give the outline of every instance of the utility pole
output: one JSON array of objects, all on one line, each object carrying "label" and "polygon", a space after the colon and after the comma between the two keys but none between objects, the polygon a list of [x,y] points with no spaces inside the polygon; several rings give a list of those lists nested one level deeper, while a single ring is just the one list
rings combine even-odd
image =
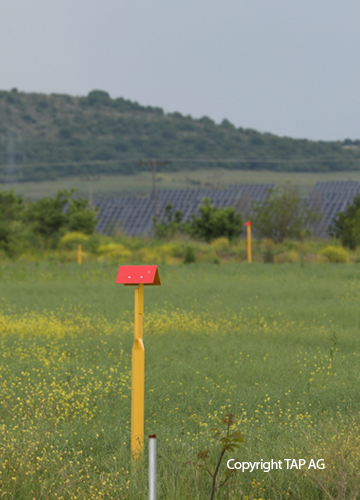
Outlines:
[{"label": "utility pole", "polygon": [[6,150],[7,160],[7,165],[5,177],[5,181],[11,188],[16,181],[16,158],[15,137],[15,133],[13,128],[8,127],[6,137],[7,135],[7,146]]},{"label": "utility pole", "polygon": [[86,182],[88,182],[89,194],[89,205],[92,206],[93,204],[93,182],[99,181],[102,178],[99,176],[88,176],[86,177],[81,177],[80,180]]},{"label": "utility pole", "polygon": [[156,172],[157,166],[160,166],[167,165],[170,161],[162,160],[163,161],[150,159],[146,161],[140,160],[139,161],[139,165],[144,165],[142,166],[148,165],[152,166],[152,175],[153,193],[154,215],[154,219],[156,225],[158,217],[157,195],[156,176]]}]

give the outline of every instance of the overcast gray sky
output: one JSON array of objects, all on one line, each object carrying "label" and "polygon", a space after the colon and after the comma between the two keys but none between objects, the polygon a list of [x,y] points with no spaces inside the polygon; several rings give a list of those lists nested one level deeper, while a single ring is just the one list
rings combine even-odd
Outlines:
[{"label": "overcast gray sky", "polygon": [[0,0],[0,89],[7,90],[16,87],[22,91],[84,95],[94,89],[107,90],[112,97],[124,97],[146,105],[161,106],[166,112],[179,111],[197,118],[206,115],[219,122],[225,117],[235,125],[287,136],[328,140],[360,138],[360,0],[83,0]]}]

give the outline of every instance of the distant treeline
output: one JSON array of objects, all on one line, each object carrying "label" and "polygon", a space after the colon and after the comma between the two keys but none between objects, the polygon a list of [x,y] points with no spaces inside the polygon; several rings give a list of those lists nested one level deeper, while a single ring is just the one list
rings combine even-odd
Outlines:
[{"label": "distant treeline", "polygon": [[240,169],[287,171],[315,171],[360,170],[360,141],[312,141],[280,137],[250,129],[237,128],[226,119],[219,125],[207,117],[196,119],[176,113],[165,114],[161,108],[140,105],[122,98],[112,99],[106,91],[94,90],[85,97],[73,97],[69,95],[24,93],[14,89],[10,91],[0,91],[0,183],[7,179],[22,181],[54,179],[65,176],[124,173],[131,175],[143,170],[152,169],[151,165],[139,162],[151,158],[169,161],[157,170],[182,170],[217,167]]}]

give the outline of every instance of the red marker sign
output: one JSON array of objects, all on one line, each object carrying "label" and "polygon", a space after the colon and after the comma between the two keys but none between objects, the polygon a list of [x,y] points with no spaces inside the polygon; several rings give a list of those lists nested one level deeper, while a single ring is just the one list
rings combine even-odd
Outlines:
[{"label": "red marker sign", "polygon": [[156,265],[144,266],[138,266],[120,266],[116,280],[116,284],[133,285],[137,285],[141,284],[148,285],[161,285],[158,269]]}]

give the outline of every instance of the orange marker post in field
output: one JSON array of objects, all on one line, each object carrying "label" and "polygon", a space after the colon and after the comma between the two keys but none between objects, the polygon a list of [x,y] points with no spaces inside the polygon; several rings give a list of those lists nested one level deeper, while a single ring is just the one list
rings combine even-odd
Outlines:
[{"label": "orange marker post in field", "polygon": [[157,266],[153,265],[149,266],[120,266],[116,280],[116,284],[135,285],[135,307],[134,330],[134,343],[132,351],[132,382],[131,405],[131,450],[133,458],[137,458],[142,454],[144,445],[144,409],[145,387],[145,351],[143,341],[143,325],[144,303],[144,286],[161,285],[160,277]]},{"label": "orange marker post in field", "polygon": [[252,254],[251,231],[251,227],[252,223],[250,221],[246,221],[244,225],[246,226],[247,230],[247,249],[248,263],[251,263],[252,261]]}]

